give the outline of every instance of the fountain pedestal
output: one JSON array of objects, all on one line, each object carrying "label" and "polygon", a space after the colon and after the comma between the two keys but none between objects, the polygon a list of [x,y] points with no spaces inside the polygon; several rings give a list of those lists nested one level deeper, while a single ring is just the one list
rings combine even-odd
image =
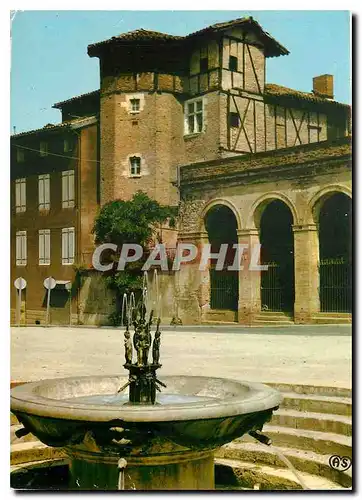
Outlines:
[{"label": "fountain pedestal", "polygon": [[162,366],[159,364],[155,364],[139,365],[127,363],[123,366],[129,371],[129,404],[142,404],[146,405],[155,404],[157,383],[156,370]]},{"label": "fountain pedestal", "polygon": [[[214,454],[212,449],[206,451],[184,451],[170,455],[130,456],[126,457],[127,464],[124,470],[124,490],[130,490],[146,491],[153,490],[214,490]],[[94,453],[87,451],[77,452],[73,449],[66,450],[71,459],[70,468],[72,480],[71,489],[84,490],[118,490],[120,481],[118,464],[119,456]]]}]

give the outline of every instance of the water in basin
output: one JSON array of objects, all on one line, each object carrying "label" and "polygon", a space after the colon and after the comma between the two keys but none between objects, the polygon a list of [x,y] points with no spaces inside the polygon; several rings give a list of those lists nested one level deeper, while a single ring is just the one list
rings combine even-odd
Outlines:
[{"label": "water in basin", "polygon": [[[103,406],[108,405],[120,406],[128,403],[128,393],[124,394],[101,394],[81,396],[82,397],[67,398],[67,401],[74,403],[86,404]],[[215,400],[218,399],[209,397],[192,395],[174,394],[158,394],[156,400],[157,404],[165,405],[186,404],[195,402]]]}]

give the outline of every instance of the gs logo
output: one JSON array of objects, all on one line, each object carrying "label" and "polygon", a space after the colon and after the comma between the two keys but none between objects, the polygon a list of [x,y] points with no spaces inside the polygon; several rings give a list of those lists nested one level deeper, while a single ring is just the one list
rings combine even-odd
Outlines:
[{"label": "gs logo", "polygon": [[350,457],[345,456],[341,457],[337,455],[332,455],[329,459],[329,464],[331,468],[335,470],[344,471],[348,470],[351,466],[352,465],[352,461]]}]

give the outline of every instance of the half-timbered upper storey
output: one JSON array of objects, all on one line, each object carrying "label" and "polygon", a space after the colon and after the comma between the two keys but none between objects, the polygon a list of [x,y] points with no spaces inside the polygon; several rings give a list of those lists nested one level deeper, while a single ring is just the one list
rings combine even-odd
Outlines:
[{"label": "half-timbered upper storey", "polygon": [[[263,29],[251,16],[213,25],[184,37],[140,29],[88,46],[88,54],[92,57],[99,57],[101,82],[101,117],[103,105],[105,119],[130,110],[131,106],[139,106],[138,122],[146,118],[151,95],[172,94],[175,101],[170,115],[164,117],[164,124],[174,129],[174,137],[180,135],[185,142],[178,159],[182,163],[208,160],[236,154],[251,153],[288,147],[332,139],[348,135],[349,121],[349,107],[333,101],[333,76],[323,75],[314,79],[312,92],[300,92],[273,84],[266,83],[266,58],[289,54],[288,50]],[[130,135],[134,133],[135,128],[130,127]],[[136,117],[131,111],[130,121]]]},{"label": "half-timbered upper storey", "polygon": [[172,91],[177,93],[195,95],[215,90],[228,90],[234,88],[260,94],[264,92],[265,76],[265,58],[289,54],[288,50],[267,33],[262,28],[252,17],[248,17],[213,25],[184,37],[176,36],[140,29],[114,37],[108,40],[88,46],[88,55],[99,57],[101,61],[101,78],[104,91],[110,91],[114,82],[111,78],[123,75],[118,83],[118,88],[126,90],[129,86],[131,73],[139,90],[155,90]]}]

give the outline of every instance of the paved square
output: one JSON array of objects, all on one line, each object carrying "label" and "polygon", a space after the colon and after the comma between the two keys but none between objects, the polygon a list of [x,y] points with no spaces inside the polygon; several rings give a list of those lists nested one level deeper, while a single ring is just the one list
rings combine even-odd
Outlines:
[{"label": "paved square", "polygon": [[[280,382],[313,385],[320,385],[350,388],[352,383],[352,346],[351,327],[347,325],[331,325],[327,326],[306,326],[279,328],[201,327],[163,328],[161,340],[161,368],[158,375],[194,375],[215,376],[262,382]],[[123,329],[118,328],[20,327],[11,330],[11,381],[27,381],[58,377],[126,373],[123,367],[124,362]]]}]

